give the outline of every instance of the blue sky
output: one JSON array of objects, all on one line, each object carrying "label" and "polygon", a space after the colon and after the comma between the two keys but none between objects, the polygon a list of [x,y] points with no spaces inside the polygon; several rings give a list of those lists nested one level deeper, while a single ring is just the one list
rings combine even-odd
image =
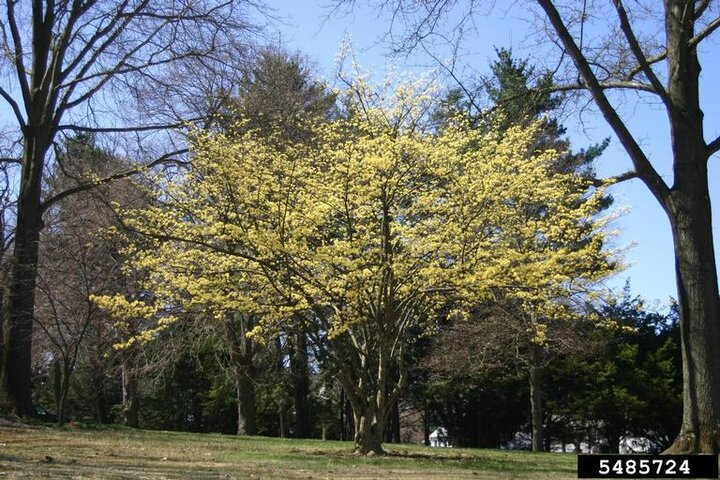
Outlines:
[{"label": "blue sky", "polygon": [[[351,13],[328,15],[331,10],[316,0],[282,0],[271,3],[281,20],[276,39],[290,48],[304,53],[315,63],[318,73],[331,81],[335,70],[334,60],[341,42],[346,36],[350,38],[361,65],[381,75],[387,61],[388,46],[383,37],[388,32],[389,20],[387,15],[381,16],[371,9],[357,6]],[[611,191],[616,200],[616,207],[628,211],[613,224],[620,234],[614,241],[616,247],[630,247],[625,254],[627,269],[608,282],[610,286],[621,288],[627,278],[631,279],[633,293],[638,294],[662,308],[670,297],[676,297],[673,251],[669,223],[661,208],[640,180],[633,180],[613,187]],[[477,16],[473,32],[466,32],[466,40],[461,51],[462,60],[479,73],[487,73],[487,64],[495,58],[493,47],[512,47],[515,54],[524,57],[542,57],[529,31],[533,26],[523,18],[529,16],[526,11],[517,12],[496,7],[489,17]],[[631,130],[668,183],[672,184],[669,130],[665,113],[657,107],[631,99],[620,108]],[[597,112],[588,111],[579,118],[576,114],[564,120],[574,148],[586,147],[607,137],[611,137],[611,145],[597,164],[599,175],[606,176],[622,173],[630,168],[629,160],[611,131]],[[720,90],[716,86],[720,78],[720,45],[717,39],[709,39],[700,51],[703,66],[701,98],[705,113],[705,134],[708,141],[720,134]],[[720,159],[717,155],[710,162],[710,188],[714,211],[713,226],[717,257],[720,234],[720,222],[717,211],[720,207]],[[431,67],[433,62],[426,57],[416,55],[404,60],[406,67],[421,70],[424,66]]]}]

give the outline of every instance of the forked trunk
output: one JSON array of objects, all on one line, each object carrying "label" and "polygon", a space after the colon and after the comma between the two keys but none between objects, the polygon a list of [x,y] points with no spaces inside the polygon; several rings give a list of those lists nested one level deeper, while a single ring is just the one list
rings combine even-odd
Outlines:
[{"label": "forked trunk", "polygon": [[384,453],[382,446],[386,425],[386,414],[381,414],[376,408],[367,408],[360,414],[354,412],[355,428],[355,453],[362,455],[381,455]]}]

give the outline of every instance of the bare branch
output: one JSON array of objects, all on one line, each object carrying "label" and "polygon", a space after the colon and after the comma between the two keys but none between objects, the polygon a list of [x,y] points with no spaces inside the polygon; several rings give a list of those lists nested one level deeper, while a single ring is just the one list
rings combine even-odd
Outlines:
[{"label": "bare branch", "polygon": [[717,138],[707,145],[707,154],[708,158],[716,153],[720,151],[720,136],[717,137]]},{"label": "bare branch", "polygon": [[695,12],[695,18],[696,20],[700,18],[702,16],[709,6],[712,0],[702,0],[701,2],[696,5]]},{"label": "bare branch", "polygon": [[689,46],[693,47],[709,36],[716,30],[720,27],[720,17],[717,17],[705,26],[706,27],[702,30],[689,41]]},{"label": "bare branch", "polygon": [[182,122],[178,122],[170,124],[162,124],[141,126],[139,125],[123,127],[93,127],[71,124],[60,125],[57,127],[57,131],[69,131],[89,133],[134,133],[167,130],[181,128],[198,121],[206,119],[197,117]]},{"label": "bare branch", "polygon": [[6,90],[0,86],[0,96],[2,96],[11,107],[21,129],[24,129],[26,125],[25,121],[19,106]]},{"label": "bare branch", "polygon": [[[647,58],[646,56],[646,61],[648,66],[650,66],[661,61],[665,60],[667,56],[667,52],[666,50],[654,56]],[[625,78],[626,81],[630,81],[637,75],[643,71],[643,66],[637,66],[631,70]]]},{"label": "bare branch", "polygon": [[480,112],[482,109],[475,101],[475,96],[456,75],[453,68],[451,68],[446,65],[438,58],[428,50],[424,43],[420,43],[420,44],[427,55],[431,57],[438,64],[448,73],[458,86],[462,89],[473,108]]},{"label": "bare branch", "polygon": [[177,164],[184,164],[185,162],[174,158],[179,155],[187,153],[188,149],[182,149],[166,154],[147,164],[120,172],[114,174],[107,177],[76,186],[67,190],[61,192],[45,200],[40,207],[40,211],[44,212],[54,204],[73,194],[91,190],[101,185],[107,184],[114,181],[130,177],[149,170],[159,165],[172,163]]},{"label": "bare branch", "polygon": [[614,185],[633,179],[638,178],[638,173],[632,170],[619,175],[612,177],[604,179],[598,179],[593,182],[593,186],[597,187],[610,185]]},{"label": "bare branch", "polygon": [[7,18],[13,40],[14,54],[14,60],[17,78],[20,84],[22,95],[26,105],[29,103],[30,97],[30,90],[26,74],[26,69],[23,60],[23,46],[14,10],[15,6],[16,0],[6,0],[8,18]]},{"label": "bare branch", "polygon": [[[695,47],[714,32],[720,25],[720,16],[711,22],[688,42],[691,47]],[[665,50],[651,57],[647,58],[647,64],[649,66],[664,60],[667,58],[667,50]],[[626,77],[626,80],[631,80],[638,74],[644,71],[642,66],[638,65],[630,71]]]},{"label": "bare branch", "polygon": [[668,186],[652,165],[605,94],[602,86],[593,72],[585,57],[578,47],[555,6],[551,0],[537,0],[547,16],[586,83],[588,88],[604,117],[617,136],[630,157],[638,176],[649,188],[661,205],[665,205],[669,192]]},{"label": "bare branch", "polygon": [[614,0],[615,7],[619,17],[622,30],[634,55],[638,62],[642,71],[648,79],[657,94],[662,100],[665,105],[670,108],[671,104],[670,100],[662,84],[652,69],[645,55],[633,30],[624,7],[621,0]]},{"label": "bare branch", "polygon": [[[597,81],[598,86],[603,90],[617,89],[621,89],[641,91],[656,94],[658,93],[653,86],[642,82],[634,81]],[[542,90],[545,91],[565,91],[586,90],[590,90],[589,85],[582,83],[574,83],[570,84],[563,84],[555,85]]]}]

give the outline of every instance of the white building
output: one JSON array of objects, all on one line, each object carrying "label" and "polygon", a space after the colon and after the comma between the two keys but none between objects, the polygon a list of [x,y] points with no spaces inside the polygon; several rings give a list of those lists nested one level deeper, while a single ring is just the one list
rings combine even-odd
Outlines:
[{"label": "white building", "polygon": [[431,447],[451,447],[449,440],[447,429],[443,427],[439,427],[430,434],[429,438]]}]

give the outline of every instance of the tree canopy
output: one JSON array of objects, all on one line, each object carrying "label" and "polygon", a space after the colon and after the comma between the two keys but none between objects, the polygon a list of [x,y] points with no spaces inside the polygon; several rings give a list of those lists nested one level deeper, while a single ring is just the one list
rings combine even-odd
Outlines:
[{"label": "tree canopy", "polygon": [[[471,303],[497,294],[520,299],[547,315],[563,315],[569,308],[555,301],[608,274],[613,267],[604,248],[603,221],[595,216],[603,191],[588,191],[588,181],[577,175],[552,171],[551,164],[560,152],[535,148],[538,125],[512,127],[502,132],[473,129],[467,121],[456,117],[438,134],[423,132],[411,118],[420,118],[430,98],[410,91],[396,94],[402,100],[390,108],[362,105],[355,113],[328,123],[311,125],[311,142],[294,143],[251,130],[232,136],[197,131],[193,139],[193,169],[169,181],[157,181],[157,207],[127,212],[127,226],[149,239],[145,247],[132,250],[132,264],[150,272],[147,288],[154,292],[152,304],[117,297],[98,300],[117,315],[156,318],[158,329],[149,329],[139,338],[148,339],[174,319],[173,309],[204,311],[219,319],[235,311],[258,316],[255,334],[296,322],[318,325],[315,343],[325,345],[355,412],[356,443],[360,452],[379,451],[389,406],[405,383],[405,350],[419,329],[428,331],[441,308],[461,310]],[[545,332],[539,322],[535,336],[540,343]]]}]

